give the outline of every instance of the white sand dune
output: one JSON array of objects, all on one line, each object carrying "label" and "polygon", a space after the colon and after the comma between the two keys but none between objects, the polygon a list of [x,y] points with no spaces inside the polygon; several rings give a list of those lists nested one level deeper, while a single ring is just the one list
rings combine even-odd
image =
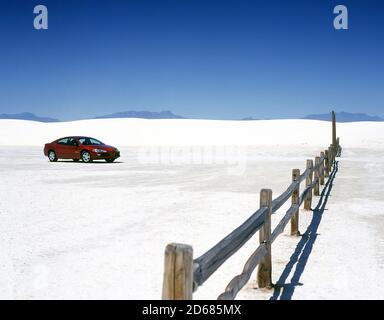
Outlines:
[{"label": "white sand dune", "polygon": [[[94,119],[69,122],[53,123],[43,123],[19,120],[0,120],[0,145],[14,145],[39,146],[63,136],[72,135],[84,135],[93,136],[107,143],[119,146],[179,145],[234,145],[249,146],[272,145],[279,146],[298,145],[319,146],[324,147],[330,145],[330,122],[311,120],[276,120],[242,121],[192,120],[156,120],[134,119]],[[384,148],[384,122],[359,122],[355,123],[338,123],[338,133],[345,147]]]},{"label": "white sand dune", "polygon": [[[0,299],[158,299],[161,295],[164,249],[167,243],[179,242],[193,245],[195,257],[199,256],[244,221],[258,208],[259,189],[272,188],[275,198],[290,184],[292,167],[304,170],[305,159],[313,157],[330,144],[331,127],[329,122],[304,120],[237,121],[165,120],[111,119],[48,124],[14,120],[0,120]],[[378,285],[384,274],[384,183],[382,177],[384,173],[384,123],[338,123],[338,132],[344,149],[335,181],[316,232],[300,238],[291,238],[287,229],[273,245],[273,281],[286,285],[289,290],[278,298],[307,299],[384,299],[384,287]],[[42,144],[67,135],[90,135],[120,148],[122,155],[117,163],[84,164],[65,161],[49,163],[42,153]],[[241,271],[245,262],[258,244],[256,235],[220,268],[194,295],[195,299],[216,299],[233,277]],[[249,283],[239,294],[238,299],[269,299],[275,295],[273,291],[253,289],[255,278],[254,274]],[[190,155],[178,161],[166,155],[175,148],[156,148],[156,146],[185,146]],[[313,219],[317,219],[316,212],[300,210],[300,231],[305,232]],[[199,149],[190,146],[217,146],[216,153],[210,158]],[[238,153],[222,152],[226,146],[241,146]],[[281,219],[288,203],[273,218],[273,226]],[[144,157],[147,149],[161,153],[159,157]],[[314,197],[314,207],[320,198]]]}]

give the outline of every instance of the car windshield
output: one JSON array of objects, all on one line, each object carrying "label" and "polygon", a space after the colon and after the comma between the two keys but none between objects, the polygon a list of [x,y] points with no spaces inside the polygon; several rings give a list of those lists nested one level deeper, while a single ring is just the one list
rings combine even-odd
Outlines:
[{"label": "car windshield", "polygon": [[81,144],[86,145],[104,145],[104,143],[102,143],[102,142],[98,140],[93,138],[83,137],[78,139]]}]

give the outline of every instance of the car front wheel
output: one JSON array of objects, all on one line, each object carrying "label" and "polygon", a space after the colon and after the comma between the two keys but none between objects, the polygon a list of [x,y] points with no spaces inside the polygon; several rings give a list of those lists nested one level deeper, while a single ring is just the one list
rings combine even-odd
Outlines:
[{"label": "car front wheel", "polygon": [[91,156],[90,152],[86,151],[83,151],[81,155],[81,158],[84,163],[88,163],[92,162]]},{"label": "car front wheel", "polygon": [[52,150],[51,149],[48,153],[48,158],[50,162],[56,162],[58,160],[57,157],[56,153]]},{"label": "car front wheel", "polygon": [[107,163],[111,163],[116,159],[105,159]]}]

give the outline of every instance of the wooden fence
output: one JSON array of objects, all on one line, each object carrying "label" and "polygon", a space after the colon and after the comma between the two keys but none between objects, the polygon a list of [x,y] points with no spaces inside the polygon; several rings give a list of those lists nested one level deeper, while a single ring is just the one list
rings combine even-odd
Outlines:
[{"label": "wooden fence", "polygon": [[[336,157],[341,154],[341,150],[339,138],[336,139],[336,122],[333,112],[332,137],[332,144],[315,158],[315,164],[312,159],[306,160],[306,169],[301,175],[299,169],[292,169],[292,184],[279,196],[272,201],[272,190],[263,188],[260,192],[260,208],[246,221],[200,257],[193,259],[193,248],[189,245],[173,243],[168,245],[165,250],[163,287],[162,298],[166,300],[191,300],[194,292],[207,281],[210,276],[228,259],[242,247],[255,233],[259,230],[259,246],[248,259],[241,274],[234,277],[227,286],[224,292],[218,296],[218,300],[233,300],[241,289],[246,285],[256,267],[258,266],[257,281],[259,288],[272,288],[272,244],[284,230],[286,226],[290,221],[290,236],[299,236],[299,208],[304,202],[304,209],[311,210],[312,195],[319,196],[320,192],[320,185],[325,185],[325,178],[330,178],[335,162]],[[287,202],[291,197],[291,206],[272,232],[271,228],[271,216]],[[300,195],[300,184],[305,181],[304,189]]]}]

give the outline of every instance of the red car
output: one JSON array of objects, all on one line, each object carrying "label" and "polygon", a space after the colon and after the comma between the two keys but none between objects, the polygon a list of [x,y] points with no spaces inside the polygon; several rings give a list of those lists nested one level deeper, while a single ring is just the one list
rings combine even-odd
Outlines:
[{"label": "red car", "polygon": [[94,160],[104,159],[108,162],[112,162],[120,157],[120,151],[115,147],[106,145],[100,141],[91,137],[77,136],[67,137],[61,138],[50,143],[45,144],[44,151],[44,155],[48,157],[49,161],[54,162],[60,159],[72,159],[76,162],[81,159],[84,163],[88,163]]}]

